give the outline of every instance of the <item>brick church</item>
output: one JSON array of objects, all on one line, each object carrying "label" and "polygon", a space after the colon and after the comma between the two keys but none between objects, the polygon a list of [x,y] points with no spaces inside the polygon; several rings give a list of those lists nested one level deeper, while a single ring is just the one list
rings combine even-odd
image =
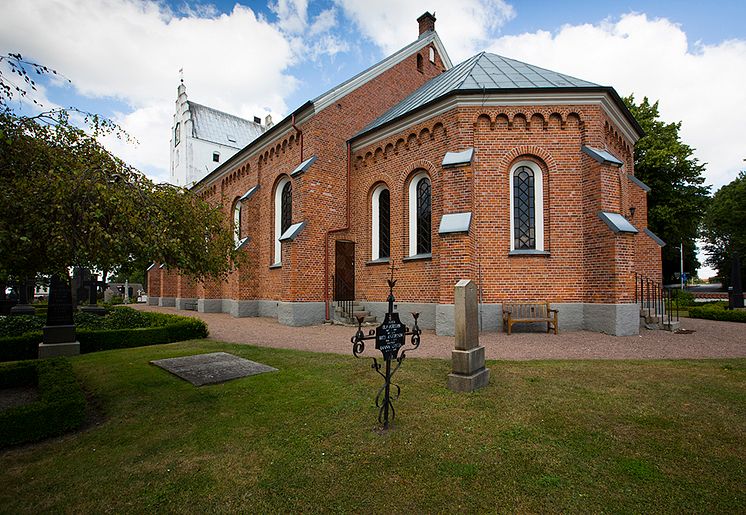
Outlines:
[{"label": "brick church", "polygon": [[469,278],[478,285],[481,329],[487,331],[502,329],[502,302],[549,301],[558,310],[561,330],[585,329],[619,335],[637,334],[640,326],[640,307],[636,302],[636,276],[661,280],[661,240],[647,229],[646,186],[633,175],[633,149],[643,132],[614,89],[489,53],[480,53],[454,67],[435,29],[435,18],[427,12],[419,18],[419,38],[397,52],[302,106],[262,133],[196,183],[192,189],[207,202],[222,205],[234,228],[236,245],[249,255],[249,265],[233,273],[227,280],[197,283],[177,271],[153,265],[148,272],[150,304],[234,315],[274,317],[287,326],[315,324],[338,317],[340,301],[356,300],[380,320],[386,308],[386,279],[394,272],[398,310],[409,325],[412,311],[420,313],[420,327],[452,335],[454,283]]}]

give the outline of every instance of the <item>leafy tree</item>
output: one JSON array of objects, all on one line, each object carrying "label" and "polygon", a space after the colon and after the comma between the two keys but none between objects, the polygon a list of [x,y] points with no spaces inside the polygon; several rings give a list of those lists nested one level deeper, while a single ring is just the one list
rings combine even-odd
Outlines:
[{"label": "leafy tree", "polygon": [[703,234],[705,241],[705,251],[708,255],[707,263],[718,271],[718,275],[723,281],[725,285],[730,285],[732,260],[736,252],[740,259],[742,268],[741,275],[742,281],[746,274],[746,223],[746,171],[742,171],[734,181],[722,187],[715,193],[705,216],[703,226]]},{"label": "leafy tree", "polygon": [[[0,249],[0,273],[20,278],[33,276],[38,273],[66,275],[72,265],[111,271],[133,262],[158,261],[199,279],[227,274],[242,257],[234,248],[233,236],[219,205],[213,208],[185,189],[166,184],[155,184],[141,173],[111,154],[98,141],[96,137],[113,132],[128,137],[115,123],[95,115],[71,109],[53,109],[31,116],[17,115],[7,107],[7,102],[17,96],[26,96],[24,87],[12,88],[6,76],[0,75]],[[36,88],[25,67],[40,73],[49,73],[50,69],[25,61],[16,53],[3,58],[30,88]],[[71,116],[80,117],[89,131],[84,131],[70,121]]]},{"label": "leafy tree", "polygon": [[652,188],[648,196],[648,227],[667,243],[662,252],[664,280],[671,280],[674,273],[680,270],[678,245],[683,242],[684,270],[693,273],[701,266],[697,259],[695,241],[698,235],[699,226],[708,203],[709,187],[704,185],[703,173],[706,167],[693,156],[694,150],[680,139],[679,132],[682,122],[666,123],[660,119],[657,101],[651,104],[646,96],[639,105],[634,102],[634,95],[623,100],[646,133],[635,145],[635,176]]}]

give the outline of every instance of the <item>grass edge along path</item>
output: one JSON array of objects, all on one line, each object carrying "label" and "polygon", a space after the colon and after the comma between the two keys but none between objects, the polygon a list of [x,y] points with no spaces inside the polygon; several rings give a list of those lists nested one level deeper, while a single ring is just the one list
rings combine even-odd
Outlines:
[{"label": "grass edge along path", "polygon": [[[105,422],[87,430],[29,446],[7,449],[0,456],[0,513],[27,513],[45,511],[102,512],[163,511],[402,512],[502,511],[539,512],[744,512],[746,477],[746,360],[490,362],[491,384],[475,394],[455,394],[444,388],[450,362],[432,359],[406,360],[395,377],[402,388],[394,430],[382,435],[376,431],[374,397],[381,382],[366,358],[197,341],[94,353],[71,359],[75,372],[105,411]],[[198,389],[147,363],[153,359],[224,350],[275,367],[278,371]]]}]

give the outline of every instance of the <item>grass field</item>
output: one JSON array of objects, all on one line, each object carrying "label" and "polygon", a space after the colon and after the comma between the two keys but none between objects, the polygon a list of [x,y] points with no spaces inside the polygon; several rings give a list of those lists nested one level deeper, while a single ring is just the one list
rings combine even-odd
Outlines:
[{"label": "grass field", "polygon": [[[98,404],[99,422],[80,432],[33,445],[0,451],[0,513],[73,512],[313,512],[324,511],[347,512],[711,512],[744,513],[746,505],[746,360],[726,360],[655,362],[491,362],[491,384],[475,394],[454,394],[444,387],[449,365],[448,361],[408,359],[396,376],[402,388],[394,431],[377,433],[373,398],[380,382],[367,359],[225,344],[201,341],[95,353],[74,358],[74,369]],[[148,360],[222,350],[277,367],[279,371],[198,389],[149,364]]]}]

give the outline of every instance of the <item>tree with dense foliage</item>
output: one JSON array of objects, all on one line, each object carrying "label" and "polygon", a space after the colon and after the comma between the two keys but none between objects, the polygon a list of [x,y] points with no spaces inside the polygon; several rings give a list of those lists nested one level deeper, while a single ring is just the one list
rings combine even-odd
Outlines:
[{"label": "tree with dense foliage", "polygon": [[633,95],[623,100],[646,133],[635,145],[635,176],[652,188],[648,196],[648,227],[667,243],[662,252],[664,280],[670,281],[680,269],[679,245],[683,241],[684,271],[694,273],[700,265],[696,253],[696,242],[700,224],[708,203],[709,187],[704,185],[704,165],[693,156],[694,149],[681,141],[679,134],[682,122],[668,123],[660,120],[658,102],[651,103],[646,96],[639,105],[635,103]]},{"label": "tree with dense foliage", "polygon": [[[166,184],[155,184],[141,173],[114,156],[99,143],[97,137],[114,132],[124,134],[115,124],[101,117],[71,109],[53,109],[31,116],[17,115],[8,106],[8,101],[25,93],[24,88],[11,89],[7,78],[0,76],[0,219],[0,272],[19,278],[31,277],[38,273],[66,275],[72,265],[110,271],[132,262],[157,261],[198,279],[226,275],[241,257],[234,247],[232,232],[219,206],[210,206],[186,189]],[[30,88],[36,87],[24,67],[29,67],[39,73],[50,73],[49,69],[23,60],[17,53],[3,57]],[[78,128],[69,118],[79,115],[88,131]]]},{"label": "tree with dense foliage", "polygon": [[736,254],[740,258],[742,269],[741,273],[742,281],[746,274],[746,217],[746,171],[742,171],[734,181],[722,187],[715,193],[705,216],[703,226],[703,234],[705,241],[705,251],[708,255],[707,263],[718,271],[718,275],[723,281],[726,286],[730,285],[732,260]]}]

